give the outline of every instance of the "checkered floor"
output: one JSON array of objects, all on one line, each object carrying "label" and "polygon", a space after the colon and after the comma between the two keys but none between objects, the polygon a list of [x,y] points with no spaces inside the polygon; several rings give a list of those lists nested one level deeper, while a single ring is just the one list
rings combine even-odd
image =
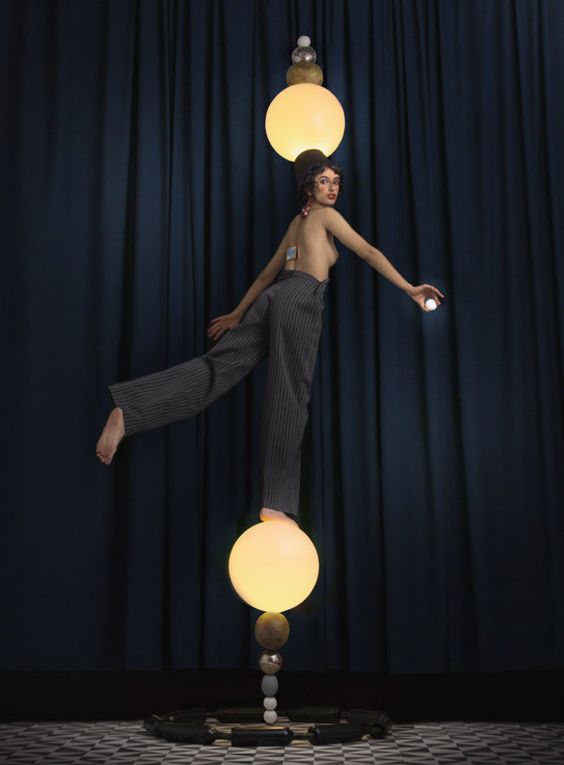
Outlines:
[{"label": "checkered floor", "polygon": [[[80,765],[109,763],[113,765],[210,765],[216,763],[254,765],[295,764],[334,765],[338,763],[392,765],[435,763],[439,765],[468,763],[490,765],[496,763],[558,765],[564,764],[564,723],[461,722],[393,724],[386,739],[375,740],[366,736],[359,742],[342,745],[313,746],[306,742],[294,742],[286,747],[260,747],[256,749],[230,746],[228,741],[219,740],[208,746],[189,745],[157,739],[143,729],[141,722],[105,722],[15,722],[0,724],[0,763],[20,763],[24,765]],[[291,723],[281,716],[276,724],[289,725],[296,732],[306,731],[310,724]],[[229,732],[234,725],[218,725],[211,717],[207,722],[222,731]]]}]

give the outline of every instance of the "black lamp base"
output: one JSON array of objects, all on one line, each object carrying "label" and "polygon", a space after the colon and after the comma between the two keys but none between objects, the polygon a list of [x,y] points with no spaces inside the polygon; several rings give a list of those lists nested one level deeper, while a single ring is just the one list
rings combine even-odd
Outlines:
[{"label": "black lamp base", "polygon": [[[380,710],[353,709],[344,711],[337,707],[302,707],[279,711],[292,722],[310,722],[314,724],[304,733],[294,731],[288,726],[263,724],[264,708],[258,707],[220,707],[213,717],[219,723],[243,723],[243,727],[233,727],[229,733],[219,731],[214,725],[207,723],[208,713],[204,708],[193,708],[171,712],[161,716],[154,714],[146,718],[143,723],[145,729],[154,735],[172,741],[194,744],[212,744],[217,740],[229,740],[232,746],[252,747],[267,746],[287,746],[295,740],[308,741],[314,745],[355,742],[361,740],[365,734],[373,738],[385,738],[391,726],[390,718]],[[255,727],[249,727],[249,723],[262,723]]]}]

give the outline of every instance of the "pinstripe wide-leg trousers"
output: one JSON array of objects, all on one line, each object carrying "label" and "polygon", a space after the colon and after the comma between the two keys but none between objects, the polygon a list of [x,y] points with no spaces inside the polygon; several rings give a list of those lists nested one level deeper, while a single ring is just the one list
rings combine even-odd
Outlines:
[{"label": "pinstripe wide-leg trousers", "polygon": [[311,384],[315,368],[321,331],[325,289],[330,279],[320,281],[310,273],[283,269],[275,280],[251,305],[238,325],[224,333],[211,350],[203,355],[156,373],[108,386],[115,404],[123,410],[125,436],[172,423],[198,414],[250,372],[262,360],[268,356],[268,369],[262,413],[261,440],[262,506],[297,516],[300,484],[301,446],[308,415]]}]

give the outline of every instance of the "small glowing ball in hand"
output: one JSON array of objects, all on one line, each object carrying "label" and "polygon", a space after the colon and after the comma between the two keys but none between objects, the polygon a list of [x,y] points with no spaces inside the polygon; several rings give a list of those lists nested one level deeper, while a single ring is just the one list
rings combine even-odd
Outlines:
[{"label": "small glowing ball in hand", "polygon": [[434,310],[437,308],[437,304],[435,300],[433,298],[429,298],[425,300],[425,305],[428,310]]},{"label": "small glowing ball in hand", "polygon": [[284,88],[273,100],[266,113],[265,126],[268,139],[275,151],[286,159],[293,162],[300,153],[309,149],[318,149],[328,156],[334,152],[343,138],[345,127],[345,117],[343,109],[337,98],[326,88],[320,85],[309,83],[301,83]]},{"label": "small glowing ball in hand", "polygon": [[319,560],[315,547],[309,537],[298,527],[291,523],[280,521],[261,521],[245,531],[234,544],[229,557],[228,571],[231,582],[236,592],[247,603],[257,610],[280,613],[295,607],[305,600],[314,588],[319,574]]}]

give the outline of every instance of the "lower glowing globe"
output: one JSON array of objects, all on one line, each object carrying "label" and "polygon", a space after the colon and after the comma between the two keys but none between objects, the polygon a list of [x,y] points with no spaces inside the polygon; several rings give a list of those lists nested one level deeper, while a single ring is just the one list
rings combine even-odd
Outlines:
[{"label": "lower glowing globe", "polygon": [[262,521],[248,529],[237,539],[230,553],[228,564],[228,572],[233,587],[242,600],[257,610],[280,613],[295,607],[305,600],[314,588],[319,574],[319,560],[315,547],[309,537],[298,527],[293,524],[282,521]]}]

